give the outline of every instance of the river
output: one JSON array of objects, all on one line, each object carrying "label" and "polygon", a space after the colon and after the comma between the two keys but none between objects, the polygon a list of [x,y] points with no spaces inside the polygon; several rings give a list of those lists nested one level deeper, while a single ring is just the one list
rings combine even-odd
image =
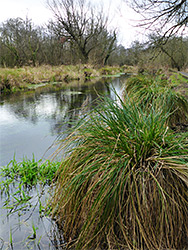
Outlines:
[{"label": "river", "polygon": [[[26,156],[29,160],[34,156],[36,160],[49,158],[56,148],[55,142],[62,132],[65,132],[69,125],[69,122],[78,119],[82,112],[80,108],[84,106],[86,102],[90,105],[86,106],[91,109],[96,105],[96,101],[99,95],[106,95],[115,98],[113,87],[119,95],[125,78],[116,78],[109,82],[109,80],[98,81],[94,83],[90,82],[80,84],[79,82],[68,83],[65,87],[57,83],[26,92],[19,92],[4,96],[1,96],[0,104],[0,167],[7,164],[15,157],[16,161],[21,161]],[[39,214],[38,194],[40,187],[38,189],[33,190],[31,196],[30,205],[31,209],[26,209],[21,211],[16,211],[12,214],[8,215],[9,211],[2,208],[5,203],[7,198],[5,194],[1,195],[0,208],[1,215],[0,220],[0,249],[14,249],[18,250],[25,249],[59,249],[60,241],[61,238],[54,222],[48,217],[40,217]],[[36,239],[31,239],[30,236],[34,226],[37,230],[37,235]],[[45,202],[48,197],[48,193],[41,198],[41,202]],[[13,245],[10,244],[10,234],[13,241]],[[12,190],[14,193],[16,190]]]},{"label": "river", "polygon": [[118,77],[110,83],[107,83],[99,81],[94,84],[90,83],[85,84],[73,83],[67,86],[63,87],[57,84],[55,85],[39,88],[34,91],[15,93],[1,98],[0,113],[0,165],[6,165],[14,156],[18,161],[25,157],[31,158],[34,153],[36,159],[45,158],[49,157],[54,150],[53,146],[49,151],[48,149],[53,143],[57,136],[66,129],[66,123],[76,118],[80,112],[79,108],[81,107],[86,100],[93,106],[95,101],[99,94],[113,96],[112,85],[119,93],[121,86],[121,81]]}]

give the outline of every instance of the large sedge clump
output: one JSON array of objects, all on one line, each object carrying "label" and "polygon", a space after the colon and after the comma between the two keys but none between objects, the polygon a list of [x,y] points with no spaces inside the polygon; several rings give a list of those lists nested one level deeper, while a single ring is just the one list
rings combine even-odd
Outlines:
[{"label": "large sedge clump", "polygon": [[123,103],[119,97],[118,102],[105,97],[102,104],[89,115],[81,120],[72,134],[64,140],[62,144],[67,150],[67,154],[61,165],[52,204],[52,212],[58,223],[63,226],[66,249],[177,249],[188,249],[188,141],[185,133],[180,135],[176,134],[167,127],[168,114],[152,105],[150,111],[139,108],[130,101]]},{"label": "large sedge clump", "polygon": [[141,106],[144,109],[150,109],[151,105],[155,102],[159,109],[162,108],[166,112],[170,112],[168,119],[168,125],[172,128],[177,130],[180,128],[184,128],[188,127],[188,100],[181,94],[175,91],[175,87],[179,84],[178,78],[175,85],[174,81],[172,84],[170,77],[169,79],[163,75],[157,75],[156,77],[152,77],[147,75],[138,75],[140,76],[135,76],[128,79],[126,83],[124,94],[125,101],[128,95],[130,99],[134,100],[136,104]]}]

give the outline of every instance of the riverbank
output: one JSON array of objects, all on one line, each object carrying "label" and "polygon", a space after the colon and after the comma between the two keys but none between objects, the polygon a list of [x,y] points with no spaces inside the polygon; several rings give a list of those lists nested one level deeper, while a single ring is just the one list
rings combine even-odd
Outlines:
[{"label": "riverbank", "polygon": [[80,65],[68,65],[54,66],[46,65],[35,67],[30,67],[28,66],[20,68],[0,68],[0,93],[13,92],[23,90],[34,88],[39,84],[45,84],[57,82],[61,82],[67,84],[73,80],[83,81],[88,80],[99,77],[108,76],[112,76],[123,73],[130,73],[134,71],[132,67],[126,66],[118,67],[114,67],[109,66],[98,68],[94,66],[90,65],[84,65],[78,64]]}]

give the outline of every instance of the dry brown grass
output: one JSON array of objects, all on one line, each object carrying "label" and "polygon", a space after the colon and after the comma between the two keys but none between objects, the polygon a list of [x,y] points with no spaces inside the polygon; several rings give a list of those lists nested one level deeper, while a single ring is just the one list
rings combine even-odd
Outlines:
[{"label": "dry brown grass", "polygon": [[83,65],[79,64],[77,65],[70,65],[52,66],[46,65],[35,67],[28,67],[30,66],[19,68],[0,68],[0,92],[4,92],[9,91],[9,92],[20,89],[27,89],[28,85],[31,85],[43,83],[58,82],[67,83],[73,80],[77,80],[84,81],[91,78],[100,77],[105,74],[104,71],[111,75],[116,74],[123,70],[119,67],[108,67],[97,68],[91,65]]}]

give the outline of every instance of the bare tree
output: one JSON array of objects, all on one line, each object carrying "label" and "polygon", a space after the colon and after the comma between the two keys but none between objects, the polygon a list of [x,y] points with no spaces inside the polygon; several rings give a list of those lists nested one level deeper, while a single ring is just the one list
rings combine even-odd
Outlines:
[{"label": "bare tree", "polygon": [[[140,25],[152,30],[152,32],[154,31],[159,34],[161,34],[165,37],[168,37],[180,32],[184,32],[185,31],[187,26],[188,26],[188,0],[137,0],[129,1],[131,0],[126,0],[124,1],[128,1],[132,8],[142,15],[143,17],[143,22],[140,23]],[[163,30],[163,35],[162,33]]]},{"label": "bare tree", "polygon": [[[39,50],[39,45],[40,41],[38,28],[35,28],[30,20],[26,17],[26,21],[20,18],[11,18],[6,21],[0,25],[0,38],[2,46],[5,47],[4,51],[6,54],[10,54],[10,60],[8,61],[12,61],[11,66],[21,66],[29,62],[30,60],[34,67],[35,66],[37,58],[37,54]],[[6,59],[7,62],[7,55],[5,55]],[[1,54],[2,52],[2,47],[1,49]]]},{"label": "bare tree", "polygon": [[103,34],[109,33],[107,28],[108,20],[102,9],[98,12],[90,3],[85,0],[47,0],[47,4],[54,14],[55,20],[51,22],[57,35],[58,35],[61,41],[67,42],[71,43],[74,48],[76,47],[80,55],[80,58],[84,63],[88,61],[90,53],[97,48],[102,47],[103,43],[107,46],[106,54],[102,56],[104,57],[104,62],[106,62],[110,55],[113,50],[113,46],[116,40],[116,34],[115,30],[110,34],[114,35],[106,35],[107,38],[104,42],[104,38]]},{"label": "bare tree", "polygon": [[183,39],[182,37],[174,36],[170,37],[163,45],[161,42],[161,37],[157,37],[154,33],[149,36],[148,48],[153,48],[153,59],[159,57],[159,61],[160,61],[162,65],[165,60],[165,64],[172,68],[176,68],[179,71],[184,67],[187,65],[188,52],[187,48],[187,39]]}]

